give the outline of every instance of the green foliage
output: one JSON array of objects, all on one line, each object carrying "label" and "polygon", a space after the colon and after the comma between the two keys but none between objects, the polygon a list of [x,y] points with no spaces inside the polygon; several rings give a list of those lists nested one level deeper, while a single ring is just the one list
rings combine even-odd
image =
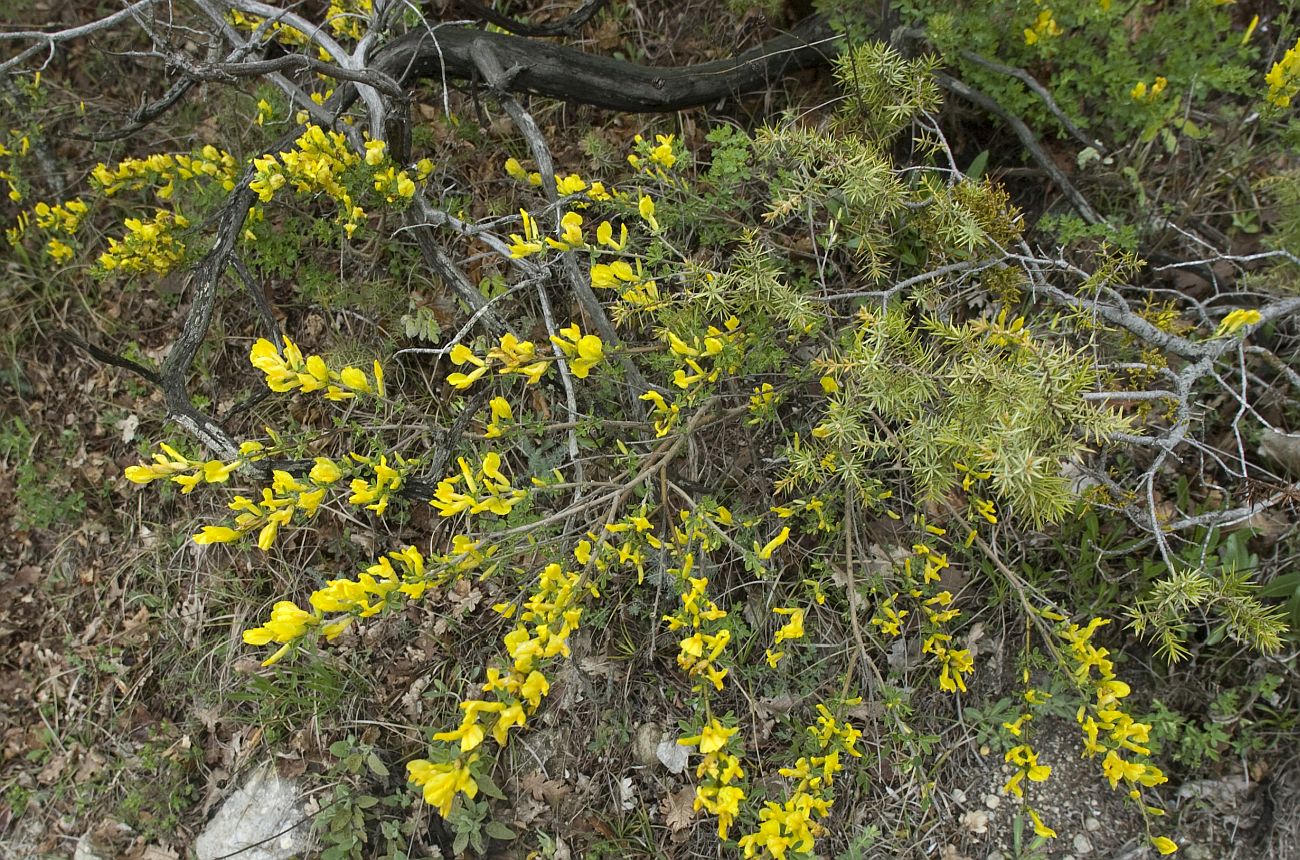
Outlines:
[{"label": "green foliage", "polygon": [[1193,623],[1201,613],[1219,617],[1219,622],[1210,632],[1207,641],[1212,644],[1225,636],[1257,651],[1271,653],[1280,650],[1287,628],[1285,611],[1263,604],[1252,575],[1256,560],[1245,549],[1240,533],[1233,533],[1219,543],[1213,556],[1193,548],[1188,552],[1204,560],[1201,566],[1176,569],[1154,584],[1149,593],[1140,597],[1129,611],[1130,624],[1138,634],[1154,639],[1159,653],[1171,662],[1181,661],[1190,655],[1186,642]]},{"label": "green foliage", "polygon": [[76,431],[70,428],[63,431],[57,440],[37,438],[22,418],[17,418],[0,428],[0,466],[9,471],[15,481],[15,493],[18,507],[15,513],[19,528],[47,529],[73,522],[85,508],[84,493],[59,484],[71,478],[53,471],[52,464],[75,453],[78,443]]},{"label": "green foliage", "polygon": [[329,750],[336,760],[330,771],[331,778],[339,780],[313,820],[316,836],[323,844],[320,855],[323,860],[359,860],[364,857],[386,860],[409,860],[408,848],[416,828],[408,817],[400,818],[411,805],[411,798],[405,791],[379,796],[363,791],[360,786],[377,781],[388,781],[390,774],[374,745],[349,737],[331,743]]},{"label": "green foliage", "polygon": [[1255,753],[1275,747],[1277,739],[1294,729],[1296,717],[1285,705],[1279,692],[1284,678],[1274,674],[1266,674],[1257,681],[1224,689],[1211,699],[1204,714],[1185,714],[1171,708],[1159,699],[1153,701],[1153,712],[1146,717],[1151,726],[1151,740],[1153,747],[1184,768],[1194,771],[1203,768],[1207,762],[1244,759]]},{"label": "green foliage", "polygon": [[[1010,66],[1047,71],[1041,80],[1074,123],[1107,140],[1121,141],[1135,135],[1145,143],[1163,132],[1200,136],[1200,128],[1181,119],[1188,111],[1203,112],[1226,96],[1258,96],[1262,76],[1252,66],[1259,58],[1258,39],[1243,44],[1243,26],[1230,5],[1204,0],[1142,9],[1139,27],[1128,15],[1135,6],[1106,0],[1047,10],[1061,32],[1028,37],[1044,7],[1024,0],[948,3],[911,0],[900,5],[904,15],[926,27],[929,38],[963,80],[983,91],[1036,128],[1064,130],[1039,99],[1022,82],[969,59],[968,52]],[[1169,83],[1155,98],[1136,98],[1131,90],[1142,81],[1149,89],[1157,75]]]}]

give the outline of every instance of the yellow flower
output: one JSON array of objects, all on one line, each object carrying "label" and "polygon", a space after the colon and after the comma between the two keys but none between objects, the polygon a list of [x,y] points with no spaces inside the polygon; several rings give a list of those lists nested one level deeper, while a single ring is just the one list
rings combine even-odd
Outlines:
[{"label": "yellow flower", "polygon": [[583,218],[577,212],[567,212],[561,220],[561,234],[559,240],[547,236],[546,243],[556,250],[563,251],[585,247],[582,231]]},{"label": "yellow flower", "polygon": [[366,164],[372,166],[379,166],[385,160],[386,152],[386,142],[379,140],[371,140],[364,142],[365,154],[364,159]]},{"label": "yellow flower", "polygon": [[1260,312],[1256,310],[1236,309],[1225,316],[1216,331],[1215,338],[1234,334],[1244,326],[1257,324],[1262,318]]},{"label": "yellow flower", "polygon": [[603,344],[598,336],[591,334],[583,335],[579,326],[575,323],[568,327],[560,330],[560,336],[554,336],[550,338],[553,344],[561,350],[569,360],[570,369],[576,378],[585,379],[592,368],[603,359]]},{"label": "yellow flower", "polygon": [[1039,13],[1031,27],[1024,30],[1025,45],[1033,45],[1042,40],[1059,36],[1063,32],[1054,18],[1052,10],[1044,9]]},{"label": "yellow flower", "polygon": [[1057,832],[1045,825],[1035,810],[1027,808],[1027,812],[1033,824],[1033,828],[1036,835],[1045,839],[1057,838]]},{"label": "yellow flower", "polygon": [[479,366],[468,374],[457,372],[447,375],[447,382],[455,388],[463,390],[471,386],[475,381],[483,376],[487,371],[487,366]]},{"label": "yellow flower", "polygon": [[423,788],[423,797],[426,803],[436,808],[444,818],[449,815],[456,795],[463,792],[470,800],[478,794],[478,787],[470,772],[468,765],[474,763],[474,756],[464,763],[458,762],[434,764],[424,760],[416,760],[408,763],[408,780]]},{"label": "yellow flower", "polygon": [[790,534],[790,528],[786,525],[778,535],[773,538],[760,548],[755,544],[755,548],[759,559],[764,560],[770,559],[775,550],[785,543],[788,539]]},{"label": "yellow flower", "polygon": [[1152,838],[1151,845],[1162,855],[1169,855],[1178,851],[1178,845],[1172,840],[1163,836]]},{"label": "yellow flower", "polygon": [[524,169],[519,161],[516,158],[512,157],[507,159],[504,166],[507,174],[511,177],[522,182],[529,182],[529,177],[528,172]]},{"label": "yellow flower", "polygon": [[366,393],[371,393],[372,389],[363,371],[355,367],[350,366],[344,368],[339,374],[339,380],[345,387],[351,390]]},{"label": "yellow flower", "polygon": [[1269,86],[1269,91],[1265,99],[1275,106],[1281,108],[1289,107],[1293,98],[1300,92],[1300,38],[1296,44],[1288,50],[1282,59],[1275,63],[1265,77],[1265,81]]},{"label": "yellow flower", "polygon": [[323,457],[317,457],[314,465],[309,474],[309,479],[315,483],[327,485],[335,482],[342,477],[342,471],[331,459]]},{"label": "yellow flower", "polygon": [[541,241],[536,222],[526,210],[520,209],[523,231],[523,237],[513,233],[509,237],[511,244],[510,249],[512,258],[521,258],[543,251],[545,246]]},{"label": "yellow flower", "polygon": [[614,250],[622,250],[628,238],[628,231],[625,224],[621,225],[620,239],[616,240],[613,237],[613,228],[609,221],[602,221],[597,228],[597,243],[607,246]]},{"label": "yellow flower", "polygon": [[582,178],[575,174],[571,174],[565,177],[555,176],[557,193],[564,196],[581,193],[587,189],[587,184]]},{"label": "yellow flower", "polygon": [[526,716],[521,705],[516,703],[506,707],[498,716],[492,730],[493,737],[499,745],[504,746],[508,741],[508,730],[513,727],[526,725]]},{"label": "yellow flower", "polygon": [[783,641],[799,639],[805,635],[804,625],[805,611],[801,608],[778,608],[772,609],[775,614],[789,616],[790,620],[776,632],[773,645],[778,645]]},{"label": "yellow flower", "polygon": [[204,526],[200,533],[193,536],[193,541],[197,544],[203,545],[235,541],[241,537],[241,533],[231,528],[220,526]]},{"label": "yellow flower", "polygon": [[550,687],[548,680],[540,672],[533,670],[520,687],[520,694],[534,710],[540,706],[540,700],[549,693]]},{"label": "yellow flower", "polygon": [[660,228],[655,216],[655,202],[647,195],[643,195],[639,198],[638,205],[638,210],[641,217],[650,227],[652,231],[658,232]]},{"label": "yellow flower", "polygon": [[679,739],[677,744],[685,746],[698,746],[700,753],[706,755],[717,752],[725,747],[730,737],[739,731],[738,727],[729,728],[723,727],[715,718],[703,726],[701,734]]},{"label": "yellow flower", "polygon": [[242,635],[243,641],[247,644],[259,646],[270,642],[287,643],[304,635],[308,628],[316,623],[317,619],[311,614],[299,608],[292,601],[280,601],[274,605],[270,619],[262,626],[245,630]]},{"label": "yellow flower", "polygon": [[652,161],[656,162],[665,168],[670,169],[674,166],[676,159],[672,146],[674,135],[656,135],[657,146],[652,149],[650,157]]}]

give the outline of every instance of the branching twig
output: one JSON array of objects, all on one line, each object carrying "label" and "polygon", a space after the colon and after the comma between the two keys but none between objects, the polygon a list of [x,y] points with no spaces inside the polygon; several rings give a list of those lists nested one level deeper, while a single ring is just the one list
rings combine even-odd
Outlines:
[{"label": "branching twig", "polygon": [[1073,122],[1058,105],[1048,90],[1024,69],[1001,64],[970,51],[962,51],[961,56],[969,61],[995,72],[1016,78],[1025,84],[1043,103],[1062,125],[1074,138],[1085,146],[1093,148],[1099,153],[1103,154],[1107,151],[1100,140],[1091,139],[1080,129]]},{"label": "branching twig", "polygon": [[1020,119],[988,95],[953,77],[937,72],[934,79],[944,88],[999,116],[1012,130],[1033,159],[1051,178],[1053,182],[1084,220],[1093,225],[1105,223],[1103,219],[1039,144],[1032,130]]}]

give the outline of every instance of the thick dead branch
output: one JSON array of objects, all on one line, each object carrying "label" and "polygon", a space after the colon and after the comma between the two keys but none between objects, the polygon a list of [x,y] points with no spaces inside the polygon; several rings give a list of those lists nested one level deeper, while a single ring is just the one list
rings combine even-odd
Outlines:
[{"label": "thick dead branch", "polygon": [[485,42],[503,69],[513,71],[507,83],[508,90],[557,98],[623,112],[665,112],[707,104],[719,100],[768,89],[774,79],[794,71],[821,65],[835,53],[835,34],[821,16],[812,16],[795,27],[792,31],[732,58],[676,68],[651,67],[583,52],[577,49],[463,27],[437,27],[435,31],[415,30],[385,46],[374,55],[369,66],[405,82],[420,78],[474,78],[480,73],[473,54],[474,44]]}]

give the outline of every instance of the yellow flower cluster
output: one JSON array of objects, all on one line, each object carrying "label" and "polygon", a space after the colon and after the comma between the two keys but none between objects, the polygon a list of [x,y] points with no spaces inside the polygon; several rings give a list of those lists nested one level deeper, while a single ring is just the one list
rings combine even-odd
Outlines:
[{"label": "yellow flower cluster", "polygon": [[[0,158],[6,158],[10,161],[9,165],[0,168],[0,180],[4,180],[8,188],[7,197],[13,202],[19,202],[24,198],[19,186],[19,181],[13,172],[13,162],[20,158],[26,157],[30,151],[30,137],[20,131],[11,129],[8,133],[9,145],[0,140]],[[39,71],[36,76],[39,80]],[[12,245],[16,243],[11,239]]]},{"label": "yellow flower cluster", "polygon": [[1023,791],[1022,784],[1026,778],[1033,782],[1044,782],[1051,774],[1051,766],[1039,764],[1037,758],[1037,754],[1029,744],[1020,744],[1010,749],[1004,756],[1004,760],[1014,765],[1016,770],[1003,786],[1003,791],[1023,798]]},{"label": "yellow flower cluster", "polygon": [[[772,610],[774,614],[789,617],[788,621],[776,631],[773,642],[773,648],[779,647],[782,642],[801,639],[805,634],[804,624],[805,618],[805,612],[802,608],[794,607],[777,607]],[[775,669],[779,662],[785,655],[784,651],[775,651],[767,648],[765,655],[768,665]]]},{"label": "yellow flower cluster", "polygon": [[[663,549],[663,542],[654,534],[643,503],[639,512],[629,514],[618,521],[604,525],[606,534],[620,536],[609,541],[588,532],[588,540],[581,541],[575,550],[575,556],[579,562],[585,565],[589,563],[599,572],[604,573],[617,565],[636,572],[638,585],[644,581],[646,564],[650,557],[648,551],[657,551]],[[594,552],[591,541],[596,541]]]},{"label": "yellow flower cluster", "polygon": [[[809,526],[817,531],[826,532],[834,531],[838,525],[827,518],[825,501],[821,498],[814,497],[806,499],[793,499],[782,505],[773,506],[769,509],[783,520],[798,515],[802,515]],[[814,517],[816,522],[811,522]]]},{"label": "yellow flower cluster", "polygon": [[367,31],[373,12],[373,0],[331,0],[325,22],[336,36],[359,42]]},{"label": "yellow flower cluster", "polygon": [[696,811],[703,809],[718,818],[718,837],[724,840],[740,810],[740,804],[745,798],[744,788],[733,783],[745,777],[738,756],[728,749],[739,729],[735,727],[725,727],[715,718],[711,718],[703,726],[699,734],[678,739],[678,745],[697,747],[703,758],[696,768],[697,787],[693,807]]},{"label": "yellow flower cluster", "polygon": [[700,679],[695,688],[697,692],[702,689],[704,680],[709,681],[716,690],[721,690],[728,670],[715,664],[731,640],[731,629],[716,623],[726,618],[728,614],[707,597],[706,590],[709,580],[705,577],[693,577],[689,575],[694,563],[693,554],[686,553],[679,574],[688,586],[681,594],[682,608],[675,613],[664,617],[671,631],[690,630],[692,634],[680,639],[677,663],[690,677]]},{"label": "yellow flower cluster", "polygon": [[[351,237],[367,214],[355,201],[345,182],[348,173],[364,159],[351,149],[343,133],[325,130],[313,124],[307,126],[291,150],[257,157],[252,161],[257,173],[249,186],[262,202],[270,202],[278,190],[288,185],[301,194],[322,193],[333,200],[339,208],[338,220],[342,223],[347,236]],[[385,145],[379,141],[369,141],[366,146],[364,163],[373,170],[372,179],[375,190],[385,195],[389,203],[411,199],[416,189],[416,182],[406,170],[401,170],[388,159]],[[417,165],[416,179],[422,182],[433,170],[432,162],[425,158]]]},{"label": "yellow flower cluster", "polygon": [[[524,376],[529,384],[537,384],[550,365],[552,358],[538,353],[536,344],[530,341],[521,341],[513,334],[508,332],[501,337],[498,345],[488,351],[486,357],[477,356],[472,349],[460,343],[453,347],[448,356],[451,362],[458,367],[471,366],[469,372],[457,371],[448,375],[447,382],[458,390],[465,390],[495,367],[499,374],[516,374]],[[583,335],[577,323],[560,330],[563,337],[556,336],[551,339],[557,349],[571,359],[571,367],[579,378],[585,378],[593,367],[604,358],[603,344],[597,335]]]},{"label": "yellow flower cluster", "polygon": [[500,471],[501,459],[498,453],[489,451],[476,471],[464,458],[458,458],[460,472],[440,480],[430,504],[445,518],[461,513],[474,515],[486,512],[505,517],[526,495],[526,491],[513,488],[508,477]]},{"label": "yellow flower cluster", "polygon": [[1167,79],[1162,76],[1156,76],[1149,89],[1145,81],[1140,81],[1130,90],[1130,96],[1132,100],[1150,103],[1155,101],[1167,87]]},{"label": "yellow flower cluster", "polygon": [[30,215],[26,212],[21,212],[16,219],[15,226],[5,231],[10,245],[17,245],[23,238],[31,221],[31,215],[35,216],[36,227],[50,236],[44,247],[46,255],[60,263],[70,260],[74,253],[73,249],[64,239],[71,240],[88,211],[88,206],[78,197],[54,206],[44,202],[37,202]]},{"label": "yellow flower cluster", "polygon": [[[1143,804],[1145,811],[1154,814],[1163,814],[1162,810],[1144,805],[1142,791],[1168,781],[1162,771],[1147,760],[1150,754],[1147,744],[1151,725],[1134,721],[1124,710],[1123,701],[1130,693],[1130,686],[1116,678],[1108,649],[1094,645],[1092,639],[1098,630],[1109,623],[1109,619],[1093,618],[1083,627],[1073,623],[1066,625],[1062,617],[1053,612],[1043,612],[1044,617],[1061,622],[1058,633],[1068,646],[1065,657],[1071,662],[1070,675],[1075,684],[1092,695],[1092,700],[1079,707],[1076,717],[1084,737],[1085,756],[1103,755],[1102,770],[1113,789],[1122,783],[1127,789],[1131,800]],[[1177,846],[1165,837],[1158,837],[1153,843],[1161,853],[1172,853]]]},{"label": "yellow flower cluster", "polygon": [[[724,371],[731,373],[735,372],[745,349],[745,336],[736,317],[731,315],[723,324],[722,328],[710,325],[703,337],[697,335],[688,343],[672,331],[664,330],[661,335],[682,366],[677,368],[673,375],[673,384],[679,388],[687,390],[700,383],[715,383]],[[707,370],[699,363],[705,359],[711,359],[713,366]]]},{"label": "yellow flower cluster", "polygon": [[639,399],[650,402],[654,408],[654,425],[656,432],[656,437],[662,437],[668,434],[676,425],[680,418],[680,407],[676,402],[670,403],[659,392],[651,390],[640,395]]},{"label": "yellow flower cluster", "polygon": [[[464,714],[459,728],[434,734],[433,740],[456,745],[452,760],[436,764],[422,759],[408,763],[408,779],[422,788],[424,800],[446,817],[451,811],[456,795],[463,794],[472,799],[478,791],[470,769],[477,760],[477,751],[489,734],[502,747],[508,742],[509,729],[523,727],[550,691],[550,682],[539,667],[542,661],[570,654],[567,641],[578,625],[583,611],[579,603],[582,593],[599,594],[592,584],[583,588],[581,575],[563,570],[561,564],[551,563],[541,572],[534,592],[525,602],[517,625],[503,640],[511,662],[505,667],[488,667],[482,690],[493,695],[493,699],[472,699],[459,703]],[[496,607],[504,614],[513,614],[513,604]]]},{"label": "yellow flower cluster", "polygon": [[160,209],[153,219],[147,221],[136,218],[127,218],[124,222],[127,231],[121,239],[108,238],[108,250],[99,257],[99,265],[105,271],[119,270],[126,273],[139,273],[151,271],[157,274],[165,274],[182,261],[187,246],[176,236],[176,231],[189,227],[189,222],[183,215]]},{"label": "yellow flower cluster", "polygon": [[484,438],[491,439],[503,436],[505,432],[502,428],[500,422],[505,421],[513,421],[514,417],[512,409],[508,401],[502,397],[493,397],[489,403],[490,420],[485,424]]},{"label": "yellow flower cluster", "polygon": [[271,341],[263,338],[255,342],[250,351],[250,363],[265,374],[267,386],[273,391],[282,393],[301,389],[305,394],[324,389],[326,398],[333,401],[349,400],[361,393],[381,397],[385,396],[383,369],[377,359],[372,363],[372,378],[368,378],[361,369],[349,365],[338,371],[331,370],[325,360],[319,355],[304,356],[298,346],[286,336],[282,354]]},{"label": "yellow flower cluster", "polygon": [[225,463],[219,460],[202,461],[188,459],[166,443],[159,443],[162,453],[153,454],[153,463],[130,466],[125,469],[125,477],[133,483],[146,484],[156,480],[168,480],[181,486],[183,494],[188,494],[200,483],[222,483],[245,462],[258,458],[254,456]]},{"label": "yellow flower cluster", "polygon": [[[247,644],[259,646],[274,642],[283,646],[262,663],[266,667],[278,661],[310,634],[331,640],[339,636],[355,619],[372,617],[393,607],[402,600],[419,600],[429,590],[483,568],[485,577],[496,567],[488,564],[497,547],[482,548],[480,543],[459,534],[454,537],[451,550],[427,560],[413,545],[382,556],[353,579],[333,579],[310,595],[309,603],[313,611],[309,613],[290,601],[278,601],[265,625],[244,631],[242,640]],[[326,620],[328,614],[342,616]]]},{"label": "yellow flower cluster", "polygon": [[[635,310],[648,311],[657,307],[661,299],[656,280],[645,277],[642,262],[639,258],[634,261],[635,266],[623,260],[619,260],[609,264],[597,263],[592,265],[590,270],[591,284],[595,289],[620,289],[620,297]],[[620,241],[626,242],[626,225],[622,229],[623,235]],[[611,226],[610,243],[614,243]],[[602,222],[599,232],[608,222]]]},{"label": "yellow flower cluster", "polygon": [[806,727],[817,751],[812,755],[799,758],[793,766],[779,769],[780,775],[797,781],[790,796],[782,803],[767,801],[759,814],[759,828],[755,831],[744,835],[737,841],[745,857],[763,856],[783,860],[789,851],[802,856],[813,853],[815,839],[823,829],[818,820],[828,816],[833,803],[832,787],[835,775],[843,771],[842,753],[856,758],[862,755],[855,745],[861,734],[849,721],[838,721],[824,703],[816,705],[818,716],[816,725]]},{"label": "yellow flower cluster", "polygon": [[1296,95],[1300,93],[1300,38],[1296,44],[1287,50],[1283,58],[1275,63],[1265,77],[1269,89],[1266,99],[1269,103],[1279,108],[1288,108]]},{"label": "yellow flower cluster", "polygon": [[[274,38],[286,46],[300,46],[308,44],[309,40],[307,36],[298,30],[277,20],[272,22],[269,28],[263,31],[263,38],[268,39]],[[227,11],[227,20],[233,25],[251,33],[257,30],[266,20],[258,16],[232,9]]]},{"label": "yellow flower cluster", "polygon": [[633,152],[626,157],[629,165],[639,172],[654,176],[664,181],[670,181],[664,171],[673,169],[678,159],[674,149],[675,135],[655,134],[655,145],[652,146],[638,133],[634,138],[634,146],[641,153]]},{"label": "yellow flower cluster", "polygon": [[[581,194],[591,201],[603,202],[614,199],[615,195],[622,196],[611,189],[607,190],[603,183],[597,181],[588,183],[575,173],[564,176],[555,173],[554,178],[559,195],[568,197]],[[509,158],[505,163],[505,172],[515,180],[539,187],[542,183],[541,173],[526,171],[517,159]],[[580,202],[575,204],[581,209],[588,204]]]},{"label": "yellow flower cluster", "polygon": [[401,489],[409,473],[420,464],[418,460],[409,460],[395,453],[391,464],[387,455],[380,455],[377,459],[352,452],[349,456],[359,467],[372,473],[374,478],[370,480],[358,476],[351,480],[349,487],[352,493],[348,500],[351,505],[363,506],[381,516],[385,513],[393,494]]},{"label": "yellow flower cluster", "polygon": [[[941,690],[954,693],[966,691],[965,677],[974,672],[973,658],[968,649],[952,648],[953,635],[947,631],[947,626],[960,617],[960,611],[952,606],[953,596],[950,592],[929,587],[939,582],[943,570],[949,567],[948,555],[936,551],[925,542],[913,545],[913,556],[904,559],[903,570],[907,596],[924,617],[922,652],[933,656],[939,667],[938,683]],[[903,595],[899,592],[892,592],[879,602],[871,621],[885,635],[895,637],[901,635],[903,622],[913,611],[897,608],[896,602]],[[943,529],[922,523],[923,531],[940,537],[945,533]],[[917,583],[913,561],[914,557],[923,560],[920,579]]]},{"label": "yellow flower cluster", "polygon": [[233,528],[225,526],[206,526],[192,538],[197,545],[232,542],[255,530],[259,531],[257,545],[263,551],[270,551],[280,527],[290,524],[295,513],[300,511],[308,518],[314,517],[326,492],[325,488],[299,482],[290,472],[274,469],[272,487],[263,488],[261,501],[257,502],[238,494],[227,506],[237,514]]},{"label": "yellow flower cluster", "polygon": [[206,145],[191,154],[154,153],[142,158],[128,158],[111,167],[101,162],[91,173],[92,184],[97,185],[107,198],[125,191],[155,188],[155,194],[161,200],[169,200],[174,194],[178,183],[198,182],[206,186],[215,186],[226,192],[233,190],[239,163],[232,154],[211,145]]},{"label": "yellow flower cluster", "polygon": [[[1024,711],[1013,721],[1003,723],[1001,728],[1011,736],[1020,741],[1005,754],[1004,761],[1015,765],[1015,771],[1002,787],[1003,792],[1024,800],[1024,782],[1042,782],[1050,778],[1051,766],[1038,763],[1038,754],[1028,741],[1026,727],[1033,718],[1033,711]],[[1058,834],[1044,822],[1038,812],[1033,807],[1026,805],[1025,810],[1029,817],[1036,835],[1045,839],[1055,838]],[[1027,686],[1023,696],[1028,707],[1033,707],[1042,704],[1052,697],[1047,693]],[[1027,668],[1023,674],[1025,685],[1029,683],[1029,672]]]},{"label": "yellow flower cluster", "polygon": [[599,337],[593,334],[583,334],[578,324],[574,323],[568,327],[560,329],[560,335],[551,335],[550,340],[566,357],[571,371],[576,378],[585,379],[593,368],[604,359],[603,343]]},{"label": "yellow flower cluster", "polygon": [[1025,44],[1031,46],[1043,41],[1060,36],[1063,31],[1054,18],[1053,10],[1045,9],[1039,12],[1031,26],[1024,29],[1024,36]]}]

